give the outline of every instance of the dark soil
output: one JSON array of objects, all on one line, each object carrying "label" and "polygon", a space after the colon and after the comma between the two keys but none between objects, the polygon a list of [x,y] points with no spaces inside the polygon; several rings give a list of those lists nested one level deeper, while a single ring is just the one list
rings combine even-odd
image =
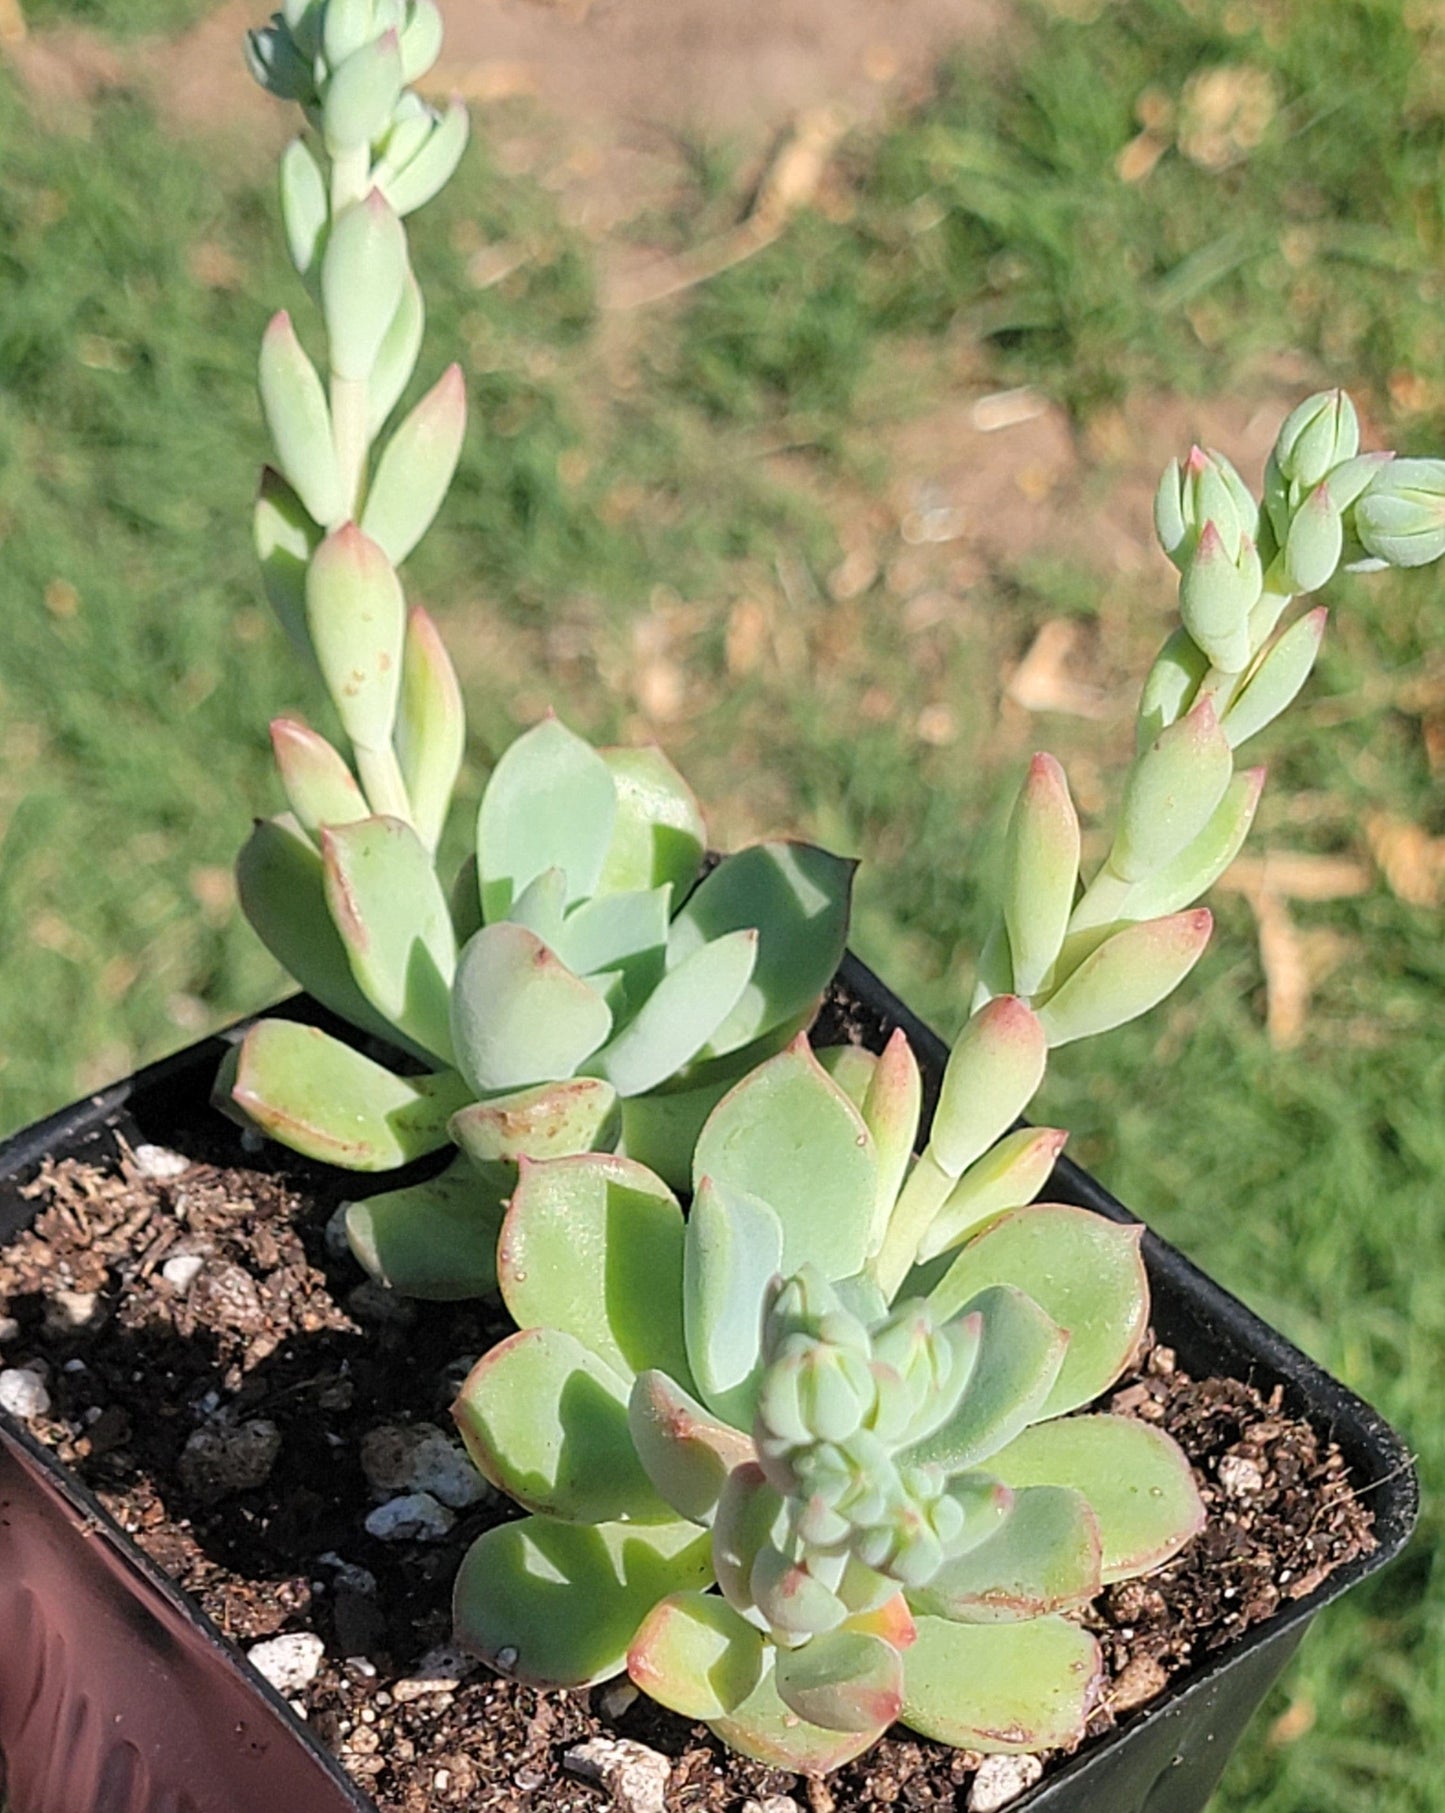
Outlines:
[{"label": "dark soil", "polygon": [[[449,1583],[470,1540],[514,1511],[491,1495],[460,1510],[440,1541],[380,1541],[363,1528],[378,1498],[361,1466],[364,1438],[374,1475],[381,1426],[448,1423],[446,1408],[470,1361],[510,1327],[496,1305],[408,1305],[362,1284],[351,1258],[327,1249],[326,1221],[354,1182],[273,1149],[243,1155],[236,1130],[212,1120],[181,1141],[191,1163],[175,1177],[156,1179],[130,1154],[101,1169],[70,1160],[49,1167],[31,1188],[40,1209],[33,1227],[0,1253],[0,1313],[19,1325],[0,1341],[0,1366],[36,1365],[45,1373],[52,1409],[32,1425],[135,1538],[243,1648],[278,1633],[312,1631],[326,1644],[321,1671],[298,1697],[312,1728],[387,1813],[454,1807],[494,1813],[601,1808],[606,1793],[563,1771],[568,1747],[596,1735],[634,1738],[673,1759],[667,1806],[731,1813],[748,1798],[793,1793],[814,1809],[955,1806],[979,1758],[899,1735],[813,1788],[728,1754],[711,1735],[632,1695],[625,1681],[587,1692],[540,1694],[432,1655],[449,1637]],[[1135,1369],[1110,1396],[1109,1408],[1162,1424],[1191,1456],[1211,1515],[1207,1529],[1162,1572],[1106,1590],[1087,1617],[1101,1640],[1108,1672],[1089,1734],[1105,1731],[1215,1649],[1374,1544],[1369,1512],[1355,1499],[1338,1450],[1251,1387],[1231,1380],[1191,1381],[1151,1338]],[[163,1269],[178,1256],[202,1262],[179,1286]]]}]

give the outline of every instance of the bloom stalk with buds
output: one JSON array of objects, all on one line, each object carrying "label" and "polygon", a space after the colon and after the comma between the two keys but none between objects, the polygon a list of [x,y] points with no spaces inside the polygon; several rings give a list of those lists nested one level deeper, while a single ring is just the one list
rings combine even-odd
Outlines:
[{"label": "bloom stalk with buds", "polygon": [[254,529],[266,589],[286,630],[323,681],[351,758],[297,718],[270,727],[288,812],[258,824],[237,861],[241,905],[268,948],[312,997],[384,1046],[379,1053],[283,1018],[257,1023],[223,1066],[217,1093],[226,1110],[304,1154],[360,1171],[383,1172],[451,1146],[454,1160],[434,1179],[351,1204],[347,1225],[355,1255],[376,1278],[414,1295],[459,1298],[495,1288],[495,1235],[521,1161],[626,1144],[680,1180],[705,1113],[755,1061],[778,1050],[808,1020],[842,953],[853,864],[807,844],[771,840],[725,858],[705,875],[706,837],[696,800],[660,749],[596,750],[550,716],[517,739],[497,762],[481,801],[471,855],[447,888],[434,863],[464,751],[465,723],[458,680],[431,618],[406,606],[399,569],[438,512],[458,463],[465,427],[464,381],[452,364],[386,436],[419,359],[425,308],[409,260],[404,219],[441,190],[465,149],[468,116],[459,102],[440,114],[409,89],[440,52],[441,21],[433,0],[292,0],[248,43],[252,70],[270,92],[301,104],[309,130],[281,158],[281,211],[291,258],[319,309],[327,356],[318,370],[284,310],[263,333],[258,382],[275,461],[262,475]]}]

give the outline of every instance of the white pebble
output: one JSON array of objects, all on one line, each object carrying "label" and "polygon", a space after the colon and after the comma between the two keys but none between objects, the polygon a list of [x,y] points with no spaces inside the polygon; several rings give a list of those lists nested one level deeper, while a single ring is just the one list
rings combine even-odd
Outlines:
[{"label": "white pebble", "polygon": [[310,1631],[277,1636],[254,1645],[246,1652],[251,1665],[279,1692],[288,1697],[300,1692],[317,1676],[324,1654],[324,1644],[321,1638]]},{"label": "white pebble", "polygon": [[85,1328],[95,1317],[99,1301],[97,1293],[66,1290],[56,1290],[47,1303],[45,1320],[53,1330],[61,1333]]},{"label": "white pebble", "polygon": [[204,1268],[204,1259],[198,1255],[177,1255],[166,1262],[161,1269],[162,1278],[178,1291],[185,1292]]},{"label": "white pebble", "polygon": [[434,1424],[383,1424],[368,1432],[361,1445],[361,1466],[376,1493],[389,1495],[401,1492],[425,1492],[453,1509],[465,1509],[487,1497],[490,1489],[463,1449]]},{"label": "white pebble", "polygon": [[798,1803],[790,1796],[779,1794],[764,1797],[760,1799],[749,1799],[744,1802],[741,1813],[799,1813]]},{"label": "white pebble", "polygon": [[1257,1463],[1248,1457],[1239,1455],[1225,1455],[1218,1464],[1217,1479],[1228,1496],[1243,1497],[1260,1491],[1264,1483],[1264,1475]]},{"label": "white pebble", "polygon": [[585,1780],[600,1783],[611,1792],[617,1813],[665,1813],[665,1794],[672,1768],[667,1757],[633,1740],[597,1738],[575,1746],[563,1753],[563,1768]]},{"label": "white pebble", "polygon": [[27,1420],[45,1416],[51,1408],[50,1395],[42,1378],[31,1369],[11,1368],[0,1372],[0,1407],[16,1417]]},{"label": "white pebble", "polygon": [[190,1168],[191,1161],[181,1154],[156,1144],[141,1144],[134,1149],[133,1156],[136,1169],[142,1176],[155,1181],[163,1181],[176,1178]]},{"label": "white pebble", "polygon": [[443,1539],[455,1524],[455,1514],[428,1492],[415,1492],[396,1497],[375,1508],[365,1520],[365,1528],[374,1538],[384,1541],[433,1541]]},{"label": "white pebble", "polygon": [[966,1804],[967,1813],[994,1813],[1020,1797],[1042,1778],[1043,1762],[1037,1755],[994,1755],[986,1758],[975,1775]]},{"label": "white pebble", "polygon": [[434,1694],[455,1691],[463,1678],[477,1666],[474,1659],[449,1645],[441,1645],[431,1650],[421,1659],[413,1676],[395,1681],[391,1694],[397,1703],[404,1704]]},{"label": "white pebble", "polygon": [[18,1339],[20,1332],[19,1322],[9,1315],[0,1315],[0,1344]]}]

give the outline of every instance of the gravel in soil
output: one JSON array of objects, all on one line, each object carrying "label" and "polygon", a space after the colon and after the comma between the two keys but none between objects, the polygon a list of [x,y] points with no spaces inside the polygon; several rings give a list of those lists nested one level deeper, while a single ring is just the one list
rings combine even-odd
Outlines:
[{"label": "gravel in soil", "polygon": [[[464,1807],[476,1813],[597,1812],[606,1794],[563,1768],[568,1749],[600,1736],[637,1740],[670,1760],[665,1807],[726,1812],[788,1794],[815,1813],[844,1808],[963,1806],[978,1757],[898,1734],[819,1784],[730,1756],[704,1727],[687,1724],[616,1682],[589,1691],[544,1694],[501,1680],[448,1650],[450,1582],[470,1541],[515,1512],[459,1460],[446,1408],[473,1360],[511,1327],[499,1306],[410,1304],[364,1282],[326,1227],[351,1181],[272,1148],[243,1156],[236,1131],[213,1121],[180,1139],[186,1163],[143,1148],[104,1168],[69,1160],[50,1165],[30,1188],[39,1207],[34,1225],[0,1253],[0,1368],[38,1376],[50,1405],[30,1423],[124,1527],[242,1649],[295,1632],[322,1640],[271,1649],[271,1665],[293,1669],[283,1689],[385,1813]],[[1190,1456],[1210,1513],[1207,1528],[1177,1559],[1148,1578],[1109,1587],[1086,1614],[1102,1645],[1106,1675],[1088,1735],[1101,1733],[1157,1696],[1171,1680],[1374,1544],[1369,1513],[1353,1494],[1339,1451],[1249,1385],[1226,1379],[1191,1380],[1153,1337],[1104,1407],[1165,1427]]]}]

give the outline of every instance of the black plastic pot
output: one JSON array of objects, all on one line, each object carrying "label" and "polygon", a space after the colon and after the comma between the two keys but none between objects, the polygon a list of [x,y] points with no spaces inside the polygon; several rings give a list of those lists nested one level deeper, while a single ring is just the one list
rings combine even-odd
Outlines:
[{"label": "black plastic pot", "polygon": [[[0,1749],[10,1813],[365,1813],[373,1807],[279,1697],[220,1636],[203,1614],[134,1546],[79,1484],[12,1419],[0,1411]],[[1405,1446],[1376,1414],[1150,1231],[1143,1248],[1153,1290],[1155,1326],[1193,1376],[1229,1375],[1284,1389],[1286,1405],[1335,1439],[1376,1514],[1377,1550],[1334,1572],[1314,1593],[1283,1608],[1070,1761],[1016,1804],[1019,1813],[1201,1813],[1247,1721],[1323,1606],[1398,1554],[1416,1521],[1419,1487]],[[100,1158],[114,1150],[114,1135],[166,1144],[203,1109],[226,1039],[213,1037],[51,1118],[0,1146],[0,1244],[14,1237],[36,1210],[19,1192],[46,1157]],[[851,957],[839,977],[848,993],[885,1026],[902,1024],[935,1088],[946,1054],[942,1043]],[[1048,1193],[1123,1222],[1136,1219],[1085,1173],[1063,1160]]]}]

